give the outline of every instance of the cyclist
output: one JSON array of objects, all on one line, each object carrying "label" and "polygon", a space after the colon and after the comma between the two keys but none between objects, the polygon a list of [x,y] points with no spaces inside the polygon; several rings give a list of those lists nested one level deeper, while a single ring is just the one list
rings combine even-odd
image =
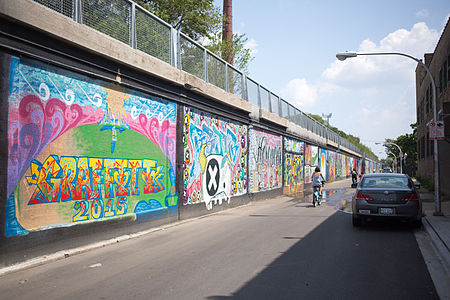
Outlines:
[{"label": "cyclist", "polygon": [[317,166],[315,169],[314,173],[312,175],[311,180],[312,178],[313,193],[317,190],[315,189],[319,189],[320,198],[321,196],[322,198],[322,184],[326,181],[320,171],[320,167]]},{"label": "cyclist", "polygon": [[357,182],[358,173],[355,167],[352,172],[352,180],[353,184],[356,184]]}]

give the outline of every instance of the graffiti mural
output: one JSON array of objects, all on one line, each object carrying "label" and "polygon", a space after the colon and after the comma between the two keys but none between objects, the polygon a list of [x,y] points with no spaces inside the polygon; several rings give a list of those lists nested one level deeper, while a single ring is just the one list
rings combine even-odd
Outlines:
[{"label": "graffiti mural", "polygon": [[9,115],[8,194],[5,236],[12,236],[55,227],[70,226],[77,223],[98,221],[127,216],[139,220],[145,220],[177,215],[178,196],[175,189],[176,105],[162,100],[152,99],[145,95],[121,87],[120,71],[114,83],[96,80],[41,63],[12,57],[10,70]]},{"label": "graffiti mural", "polygon": [[249,133],[249,192],[256,192],[278,188],[282,188],[282,137],[251,129]]},{"label": "graffiti mural", "polygon": [[336,167],[335,161],[336,155],[336,153],[332,151],[328,150],[327,153],[327,180],[332,181],[336,179],[335,175]]},{"label": "graffiti mural", "polygon": [[183,204],[186,205],[204,202],[208,210],[212,209],[213,203],[221,205],[224,200],[230,202],[230,197],[245,194],[247,190],[247,127],[204,113],[186,107],[184,119],[184,166],[185,170]]},{"label": "graffiti mural", "polygon": [[304,164],[303,160],[304,142],[298,141],[288,138],[284,138],[285,151],[285,179],[283,193],[286,194],[300,197],[303,191],[304,173]]},{"label": "graffiti mural", "polygon": [[305,165],[307,165],[311,166],[311,145],[305,143]]},{"label": "graffiti mural", "polygon": [[289,138],[284,138],[285,151],[288,152],[299,154],[304,154],[304,148],[305,144],[304,142]]},{"label": "graffiti mural", "polygon": [[319,165],[322,173],[326,180],[328,180],[327,163],[327,150],[323,149],[319,149]]},{"label": "graffiti mural", "polygon": [[342,155],[340,153],[336,153],[335,156],[335,175],[336,179],[340,177],[342,177]]},{"label": "graffiti mural", "polygon": [[318,166],[319,158],[318,146],[311,146],[311,166]]}]

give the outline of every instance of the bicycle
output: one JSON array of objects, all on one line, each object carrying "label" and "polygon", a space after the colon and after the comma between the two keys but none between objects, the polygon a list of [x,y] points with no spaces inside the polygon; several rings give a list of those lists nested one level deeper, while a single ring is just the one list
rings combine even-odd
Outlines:
[{"label": "bicycle", "polygon": [[[320,193],[320,186],[314,186],[313,189],[313,197],[312,201],[313,207],[316,207],[316,202],[320,207],[322,199],[322,195]],[[324,185],[324,183],[322,183],[322,188]]]}]

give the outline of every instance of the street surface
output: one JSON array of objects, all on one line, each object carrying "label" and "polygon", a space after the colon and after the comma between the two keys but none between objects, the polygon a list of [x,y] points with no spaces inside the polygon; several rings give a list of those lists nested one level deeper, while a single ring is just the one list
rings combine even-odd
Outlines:
[{"label": "street surface", "polygon": [[341,189],[350,186],[350,180],[327,184],[327,202],[318,207],[312,207],[309,199],[294,199],[284,196],[262,201],[216,214],[165,227],[161,230],[144,236],[40,266],[6,275],[0,278],[0,294],[3,299],[235,299],[438,299],[436,292],[415,238],[413,228],[400,224],[376,224],[354,229],[351,223],[351,215],[345,211],[349,204],[352,189]]}]

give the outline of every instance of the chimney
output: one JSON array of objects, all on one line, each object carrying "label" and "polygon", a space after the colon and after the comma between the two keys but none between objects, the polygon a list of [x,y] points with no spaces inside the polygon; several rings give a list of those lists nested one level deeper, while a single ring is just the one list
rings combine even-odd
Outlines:
[{"label": "chimney", "polygon": [[[225,43],[223,44],[232,43],[233,36],[232,23],[232,0],[223,0],[223,22],[222,41]],[[229,54],[228,52],[225,57],[222,58],[227,61],[229,64],[233,65],[233,53],[231,50]]]}]

